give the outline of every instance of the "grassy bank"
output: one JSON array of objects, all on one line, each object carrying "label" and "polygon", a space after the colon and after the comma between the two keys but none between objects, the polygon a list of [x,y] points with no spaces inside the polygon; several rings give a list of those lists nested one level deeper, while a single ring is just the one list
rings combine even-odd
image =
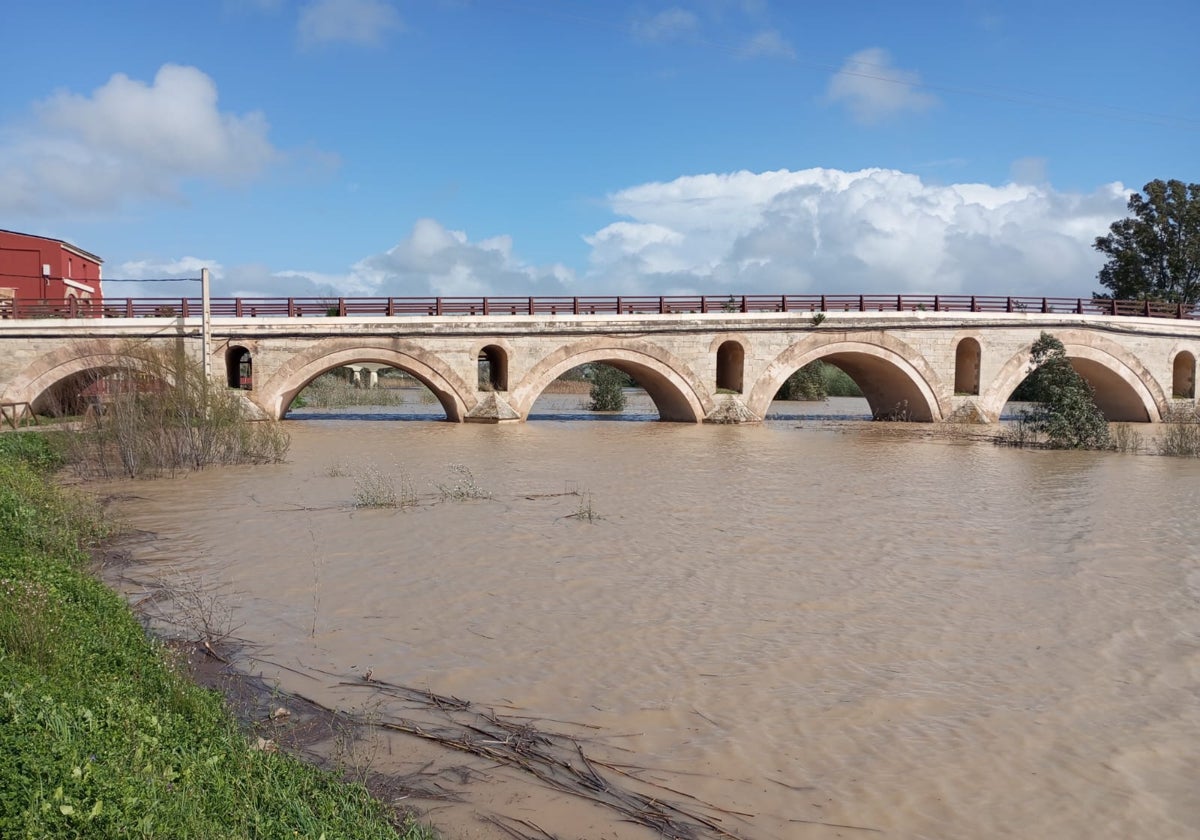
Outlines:
[{"label": "grassy bank", "polygon": [[0,836],[13,838],[124,837],[159,838],[381,838],[423,840],[432,835],[417,826],[395,827],[382,807],[362,788],[279,753],[254,749],[215,693],[196,687],[171,661],[170,652],[146,635],[121,598],[87,573],[87,548],[103,539],[106,532],[96,509],[85,499],[67,494],[47,479],[57,460],[45,436],[33,434],[0,434]]}]

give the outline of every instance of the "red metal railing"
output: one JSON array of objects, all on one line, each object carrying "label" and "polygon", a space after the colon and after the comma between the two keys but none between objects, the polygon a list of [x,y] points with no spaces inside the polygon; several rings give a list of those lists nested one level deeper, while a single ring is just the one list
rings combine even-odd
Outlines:
[{"label": "red metal railing", "polygon": [[[1119,301],[1104,299],[1015,296],[838,294],[832,295],[575,296],[515,297],[250,298],[214,298],[209,302],[212,317],[289,317],[344,316],[396,317],[411,316],[692,314],[696,313],[803,312],[901,312],[912,311],[1002,313],[1021,312],[1196,319],[1195,305],[1152,301]],[[202,311],[201,298],[123,298],[102,301],[14,299],[0,300],[0,319],[199,317]]]}]

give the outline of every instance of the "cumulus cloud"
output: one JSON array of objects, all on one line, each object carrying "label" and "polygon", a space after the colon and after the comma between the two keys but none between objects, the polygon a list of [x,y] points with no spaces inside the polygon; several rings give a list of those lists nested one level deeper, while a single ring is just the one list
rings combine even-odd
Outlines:
[{"label": "cumulus cloud", "polygon": [[918,73],[893,67],[888,51],[878,48],[869,48],[851,55],[830,81],[827,91],[829,101],[845,105],[857,121],[864,124],[874,124],[906,112],[924,112],[939,102],[936,97],[919,89],[920,77]]},{"label": "cumulus cloud", "polygon": [[1125,187],[1110,183],[1088,195],[1060,193],[1038,185],[926,184],[916,175],[876,168],[854,172],[826,169],[701,175],[631,187],[609,196],[610,207],[624,218],[589,237],[591,264],[582,286],[625,289],[635,284],[643,292],[879,293],[1088,294],[1100,262],[1090,244],[1124,213]]},{"label": "cumulus cloud", "polygon": [[195,66],[163,65],[150,85],[118,73],[89,96],[61,91],[35,106],[30,120],[3,133],[11,139],[0,147],[0,210],[36,214],[66,207],[89,210],[111,208],[128,199],[149,196],[161,198],[178,197],[184,179],[209,178],[232,184],[256,177],[279,158],[268,138],[268,123],[260,111],[241,115],[219,111],[216,84]]},{"label": "cumulus cloud", "polygon": [[640,17],[634,20],[631,27],[632,34],[639,40],[655,42],[671,40],[695,36],[699,29],[699,20],[693,12],[677,7],[671,7],[651,16]]},{"label": "cumulus cloud", "polygon": [[[1045,184],[928,184],[916,175],[888,169],[845,170],[816,169],[706,174],[632,186],[607,197],[614,221],[584,238],[590,249],[588,265],[579,273],[560,264],[535,265],[521,259],[518,247],[505,235],[476,240],[433,219],[419,219],[390,250],[362,258],[339,274],[243,265],[226,269],[213,262],[214,294],[247,296],[537,296],[595,294],[797,294],[895,293],[1088,296],[1102,259],[1090,246],[1124,212],[1128,189],[1116,182],[1086,194],[1058,192]],[[194,265],[185,261],[174,265],[123,264],[107,274],[185,270]]]},{"label": "cumulus cloud", "polygon": [[308,47],[334,43],[345,43],[366,46],[377,46],[389,33],[404,29],[403,20],[393,6],[383,0],[314,0],[302,8],[297,26],[298,35],[301,46]]}]

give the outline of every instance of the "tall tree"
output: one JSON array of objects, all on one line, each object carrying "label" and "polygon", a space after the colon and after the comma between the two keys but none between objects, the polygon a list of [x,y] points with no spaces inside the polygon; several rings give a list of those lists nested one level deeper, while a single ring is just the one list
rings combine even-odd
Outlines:
[{"label": "tall tree", "polygon": [[1099,272],[1098,278],[1107,291],[1096,295],[1121,299],[1149,299],[1192,304],[1200,301],[1200,184],[1187,184],[1178,180],[1154,180],[1143,187],[1144,196],[1139,193],[1131,193],[1127,206],[1131,216],[1112,223],[1109,235],[1096,238],[1094,248],[1107,256],[1108,260]]}]

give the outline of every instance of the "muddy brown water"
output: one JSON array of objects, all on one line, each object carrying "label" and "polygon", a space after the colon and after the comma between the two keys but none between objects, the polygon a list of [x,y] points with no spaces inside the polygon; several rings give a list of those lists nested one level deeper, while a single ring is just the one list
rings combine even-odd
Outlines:
[{"label": "muddy brown water", "polygon": [[[731,835],[748,838],[1200,838],[1200,529],[1196,524],[1200,463],[1159,457],[1016,451],[981,443],[828,424],[820,415],[857,416],[857,402],[835,399],[822,409],[777,403],[776,419],[755,428],[642,423],[654,413],[635,401],[627,422],[574,422],[576,401],[549,401],[528,424],[499,427],[396,420],[391,412],[297,412],[287,464],[213,470],[179,479],[125,485],[119,515],[158,537],[135,545],[122,585],[134,598],[153,582],[184,582],[218,596],[239,636],[257,645],[242,666],[330,706],[383,719],[396,711],[360,681],[361,674],[468,699],[581,736],[593,754],[638,768],[643,778],[706,802]],[[509,837],[479,818],[497,813],[563,837],[648,839],[657,835],[590,803],[552,791],[520,774],[398,736],[362,742],[343,757],[385,772],[423,771],[462,801],[410,800],[452,839]],[[355,476],[369,465],[411,485],[423,503],[404,511],[354,509]],[[437,502],[436,483],[452,484],[449,464],[465,464],[491,499]],[[588,501],[597,520],[573,518]]]}]

